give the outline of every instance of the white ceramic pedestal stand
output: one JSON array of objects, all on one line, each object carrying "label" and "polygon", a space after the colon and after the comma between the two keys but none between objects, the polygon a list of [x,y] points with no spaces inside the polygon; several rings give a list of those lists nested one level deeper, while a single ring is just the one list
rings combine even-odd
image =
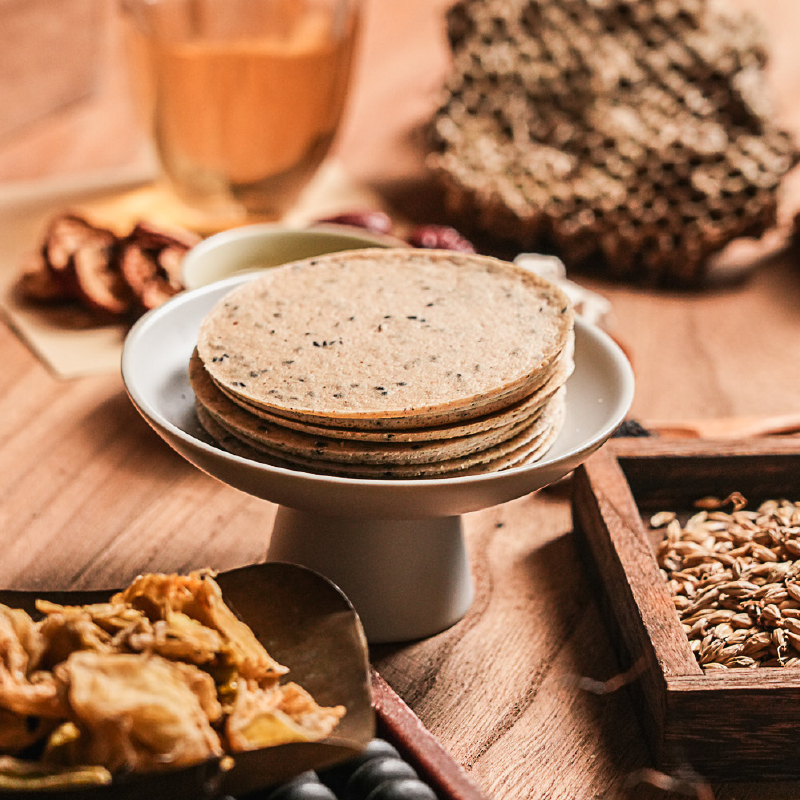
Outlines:
[{"label": "white ceramic pedestal stand", "polygon": [[343,590],[358,611],[370,641],[402,641],[432,635],[454,624],[465,614],[472,602],[473,586],[459,516],[419,520],[353,519],[329,517],[280,506],[277,512],[267,559],[303,564],[326,576]]},{"label": "white ceramic pedestal stand", "polygon": [[459,515],[512,500],[554,482],[575,468],[610,436],[627,413],[633,397],[633,375],[627,360],[609,336],[576,320],[575,370],[568,383],[565,425],[553,446],[540,462],[500,472],[459,477],[416,480],[368,480],[331,477],[275,467],[228,453],[210,442],[197,421],[186,370],[202,320],[219,298],[253,276],[243,275],[185,293],[141,318],[126,337],[121,370],[130,398],[147,421],[177,452],[206,473],[243,491],[279,505],[268,556],[270,560],[285,560],[311,567],[337,583],[357,609],[370,642],[405,641],[428,636],[453,624],[467,612],[473,594]]}]

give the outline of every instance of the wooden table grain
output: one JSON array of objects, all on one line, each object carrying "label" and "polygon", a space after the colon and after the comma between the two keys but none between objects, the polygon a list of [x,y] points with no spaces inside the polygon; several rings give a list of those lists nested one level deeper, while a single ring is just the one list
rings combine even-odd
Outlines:
[{"label": "wooden table grain", "polygon": [[[476,601],[467,616],[450,630],[422,642],[375,648],[372,654],[377,669],[485,791],[496,800],[679,797],[648,782],[649,757],[626,692],[591,693],[580,678],[607,681],[619,672],[572,534],[568,481],[509,503],[466,516],[466,537],[476,588]],[[19,588],[79,588],[115,586],[144,570],[182,570],[208,565],[221,569],[264,559],[274,507],[207,478],[176,455],[148,428],[129,402],[118,374],[62,382],[53,377],[9,327],[0,323],[0,549],[0,585]],[[742,282],[687,295],[611,284],[585,275],[579,280],[613,301],[616,333],[629,349],[638,382],[632,414],[642,420],[781,414],[800,411],[800,270],[797,254],[786,253],[763,262]],[[439,83],[448,65],[442,21],[445,0],[366,0],[364,36],[353,95],[335,153],[354,179],[377,189],[396,213],[421,221],[440,219],[439,196],[424,172],[424,124],[436,106]],[[0,192],[12,183],[56,180],[102,169],[127,169],[141,162],[143,141],[127,91],[112,12],[95,95],[25,126],[0,141]],[[800,8],[794,0],[737,0],[761,16],[769,32],[773,59],[769,74],[779,118],[800,134]],[[705,797],[776,800],[800,796],[800,785],[714,785]],[[786,219],[797,209],[796,176],[789,176],[781,211]]]}]

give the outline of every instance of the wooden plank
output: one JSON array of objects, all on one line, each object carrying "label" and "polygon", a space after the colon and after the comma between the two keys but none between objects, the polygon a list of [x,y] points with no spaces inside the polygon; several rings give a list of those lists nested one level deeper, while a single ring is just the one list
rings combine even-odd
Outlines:
[{"label": "wooden plank", "polygon": [[800,704],[800,669],[761,668],[753,670],[727,670],[725,674],[675,678],[668,682],[668,712],[664,748],[669,757],[669,766],[676,769],[692,764],[692,769],[713,780],[737,780],[770,781],[796,779],[800,771],[800,739],[797,735],[797,709]]},{"label": "wooden plank", "polygon": [[54,111],[91,95],[97,86],[99,62],[98,53],[102,48],[101,8],[98,0],[0,0],[0,136],[4,136]]},{"label": "wooden plank", "polygon": [[[578,557],[565,494],[556,488],[467,518],[468,546],[478,592],[474,609],[459,626],[429,640],[385,649],[379,656],[381,674],[494,800],[570,800],[600,796],[606,800],[659,800],[682,796],[627,780],[649,760],[626,692],[599,697],[569,689],[576,674],[601,679],[619,671]],[[56,383],[7,329],[0,325],[5,370],[0,378],[0,452],[6,467],[2,487],[2,582],[19,586],[115,585],[140,568],[239,564],[263,555],[269,524],[269,506],[215,482],[183,464],[127,407],[119,380],[93,381],[78,401],[71,384]],[[619,337],[629,346],[636,370],[637,390],[633,413],[641,419],[776,414],[800,409],[800,316],[800,272],[795,254],[760,265],[747,282],[694,294],[664,292],[610,283],[597,274],[572,277],[611,299]],[[434,107],[446,59],[440,0],[367,0],[361,63],[338,153],[351,176],[379,188],[394,211],[418,222],[445,221],[440,196],[424,170],[425,137],[421,135]],[[103,72],[108,89],[1,142],[0,179],[7,181],[77,173],[126,163],[137,157],[140,142],[122,78],[122,46]],[[800,131],[799,6],[796,0],[738,0],[768,21],[776,57],[769,69],[783,118],[789,113]],[[714,796],[744,800],[783,800],[800,796],[800,783],[773,785],[714,786]],[[800,206],[797,174],[783,205],[784,217]],[[50,443],[64,438],[73,445],[51,451]],[[658,486],[658,463],[653,463],[653,486]]]},{"label": "wooden plank", "polygon": [[576,536],[581,538],[591,555],[590,567],[612,637],[617,643],[623,668],[634,673],[633,696],[649,746],[657,761],[663,761],[664,726],[667,712],[666,681],[668,676],[700,673],[700,669],[690,651],[665,583],[661,576],[643,530],[640,516],[618,464],[608,448],[604,448],[578,469],[573,478],[573,519]]},{"label": "wooden plank", "polygon": [[650,437],[613,440],[612,446],[638,504],[647,510],[663,507],[672,509],[676,504],[689,509],[694,501],[709,495],[725,497],[732,491],[739,491],[752,503],[765,499],[788,496],[798,493],[797,477],[800,473],[800,441],[792,437],[751,438],[736,442],[724,440],[693,440]]}]

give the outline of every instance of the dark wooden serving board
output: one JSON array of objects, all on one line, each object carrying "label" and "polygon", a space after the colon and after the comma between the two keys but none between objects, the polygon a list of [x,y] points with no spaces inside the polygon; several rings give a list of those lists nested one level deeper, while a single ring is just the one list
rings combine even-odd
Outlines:
[{"label": "dark wooden serving board", "polygon": [[690,510],[693,502],[708,495],[723,497],[738,490],[753,504],[768,499],[800,500],[800,442],[796,439],[755,439],[743,442],[636,438],[613,440],[574,473],[573,522],[624,670],[632,670],[638,677],[629,685],[656,765],[666,771],[702,776],[714,781],[800,779],[800,668],[732,669],[705,675],[696,661],[656,561],[646,521],[653,512]]}]

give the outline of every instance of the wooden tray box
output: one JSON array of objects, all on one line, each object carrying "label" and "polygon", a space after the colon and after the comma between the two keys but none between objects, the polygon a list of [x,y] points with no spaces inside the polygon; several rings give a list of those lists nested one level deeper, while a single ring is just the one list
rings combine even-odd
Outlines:
[{"label": "wooden tray box", "polygon": [[767,499],[800,500],[800,441],[776,438],[734,443],[649,438],[614,439],[574,473],[573,510],[574,524],[623,668],[635,670],[638,676],[630,685],[644,732],[657,766],[668,773],[693,772],[712,780],[775,780],[800,778],[800,668],[773,668],[735,669],[704,674],[696,661],[655,558],[648,521],[655,511],[691,511],[693,502],[705,496],[725,497],[733,491],[742,492],[750,506]]}]

